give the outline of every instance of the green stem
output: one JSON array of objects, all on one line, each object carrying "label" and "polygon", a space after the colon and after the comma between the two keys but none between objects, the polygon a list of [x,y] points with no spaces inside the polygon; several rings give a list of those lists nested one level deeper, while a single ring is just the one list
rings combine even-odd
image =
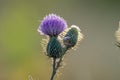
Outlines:
[{"label": "green stem", "polygon": [[62,57],[61,57],[58,62],[56,67],[56,71],[60,66],[61,61],[62,63]]},{"label": "green stem", "polygon": [[[53,58],[53,69],[52,74],[50,80],[54,80],[54,77],[58,68],[60,67],[60,64],[62,61],[63,56],[61,56],[58,62],[56,62],[56,58]],[[69,49],[65,47],[63,50],[63,54],[64,56],[65,52]]]},{"label": "green stem", "polygon": [[56,73],[56,58],[53,58],[53,71],[51,77],[51,79],[49,80],[54,80],[54,77]]}]

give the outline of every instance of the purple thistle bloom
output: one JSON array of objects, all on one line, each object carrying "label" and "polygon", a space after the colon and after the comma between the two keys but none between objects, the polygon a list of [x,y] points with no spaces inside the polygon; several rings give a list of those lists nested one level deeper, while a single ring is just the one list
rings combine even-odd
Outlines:
[{"label": "purple thistle bloom", "polygon": [[50,14],[45,17],[44,18],[41,22],[40,27],[39,25],[38,31],[44,33],[42,34],[49,35],[50,37],[54,36],[58,36],[67,26],[67,24],[65,20],[59,16],[58,16],[54,14]]}]

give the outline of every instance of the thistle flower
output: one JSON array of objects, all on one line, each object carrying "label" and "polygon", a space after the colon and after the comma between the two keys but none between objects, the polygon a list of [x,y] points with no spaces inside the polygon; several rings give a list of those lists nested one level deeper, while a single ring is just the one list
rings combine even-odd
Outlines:
[{"label": "thistle flower", "polygon": [[41,23],[38,29],[38,32],[42,32],[43,34],[48,35],[51,37],[53,36],[56,37],[63,31],[64,31],[64,30],[67,26],[67,24],[65,20],[59,16],[58,16],[55,14],[50,14],[45,17],[44,18],[41,22]]},{"label": "thistle flower", "polygon": [[76,44],[78,42],[82,40],[83,36],[80,32],[80,31],[79,27],[78,27],[74,25],[73,24],[63,39],[63,41],[64,45],[68,48],[74,47]]},{"label": "thistle flower", "polygon": [[120,20],[119,23],[119,27],[117,31],[115,32],[115,36],[117,40],[117,44],[116,44],[119,48],[120,46]]},{"label": "thistle flower", "polygon": [[[54,14],[50,14],[45,17],[44,18],[41,22],[40,27],[39,25],[38,32],[39,32],[45,35],[49,35],[47,36],[49,39],[50,40],[46,39],[48,40],[44,43],[47,43],[46,50],[47,56],[51,58],[53,63],[53,70],[50,80],[54,80],[54,77],[58,69],[61,65],[61,63],[63,59],[64,55],[66,52],[67,51],[72,47],[73,47],[79,42],[82,40],[83,36],[80,32],[80,31],[79,27],[78,27],[74,25],[73,24],[70,28],[66,29],[67,28],[67,24],[65,20],[59,16],[58,16]],[[60,42],[59,38],[61,35],[61,41],[62,41],[64,42]],[[69,30],[67,33],[66,30]],[[62,35],[63,33],[63,37]],[[45,45],[44,46],[45,48]]]},{"label": "thistle flower", "polygon": [[116,34],[116,37],[117,41],[120,42],[120,27],[116,32],[115,36]]},{"label": "thistle flower", "polygon": [[119,23],[119,27],[115,34],[116,37],[118,42],[120,42],[120,21]]}]

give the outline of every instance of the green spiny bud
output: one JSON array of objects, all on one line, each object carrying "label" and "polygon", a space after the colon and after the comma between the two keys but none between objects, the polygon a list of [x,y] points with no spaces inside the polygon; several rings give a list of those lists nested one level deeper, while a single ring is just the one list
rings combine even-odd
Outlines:
[{"label": "green spiny bud", "polygon": [[68,48],[74,47],[76,44],[78,40],[78,27],[71,27],[67,33],[66,34],[63,40],[64,45]]},{"label": "green spiny bud", "polygon": [[52,37],[51,37],[49,42],[47,46],[47,50],[46,48],[47,52],[47,56],[55,58],[58,58],[62,56],[62,47],[60,43],[57,39],[58,38]]}]

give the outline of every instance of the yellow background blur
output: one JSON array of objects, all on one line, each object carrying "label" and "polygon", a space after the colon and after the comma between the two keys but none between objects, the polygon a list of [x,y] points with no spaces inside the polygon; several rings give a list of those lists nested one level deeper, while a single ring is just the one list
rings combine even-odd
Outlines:
[{"label": "yellow background blur", "polygon": [[81,29],[83,34],[85,35],[84,39],[78,47],[76,51],[70,51],[70,53],[65,56],[65,60],[66,66],[59,72],[63,73],[55,80],[120,80],[120,49],[115,46],[115,39],[114,34],[118,27],[118,22],[120,19],[120,1],[118,0],[0,0],[0,80],[28,80],[32,75],[33,80],[49,80],[52,70],[51,72],[52,67],[50,59],[47,58],[43,52],[40,44],[41,42],[42,37],[37,31],[37,29],[39,25],[42,18],[47,14],[51,13],[55,13],[63,17],[67,20],[69,27],[73,24],[80,26]]}]

